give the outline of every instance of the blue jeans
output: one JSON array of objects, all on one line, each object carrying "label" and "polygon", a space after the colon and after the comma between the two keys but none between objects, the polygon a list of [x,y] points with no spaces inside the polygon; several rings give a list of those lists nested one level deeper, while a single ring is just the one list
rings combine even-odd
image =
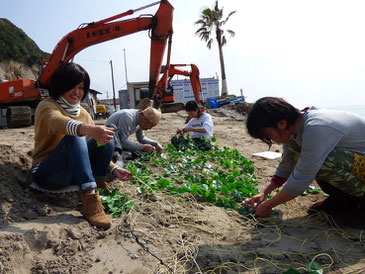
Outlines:
[{"label": "blue jeans", "polygon": [[111,143],[98,147],[95,140],[91,139],[87,141],[85,137],[65,136],[50,155],[39,166],[33,177],[38,184],[43,188],[55,190],[62,189],[71,185],[78,185],[80,190],[83,191],[90,189],[95,189],[97,186],[95,181],[95,177],[104,177],[108,174],[109,166],[113,154],[115,143],[113,138]]}]

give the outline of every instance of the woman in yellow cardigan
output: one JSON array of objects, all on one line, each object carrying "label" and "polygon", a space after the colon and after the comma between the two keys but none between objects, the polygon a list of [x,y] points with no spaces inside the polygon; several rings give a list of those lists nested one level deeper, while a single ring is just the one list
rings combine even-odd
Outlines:
[{"label": "woman in yellow cardigan", "polygon": [[[96,187],[108,188],[105,178],[109,172],[122,180],[129,180],[132,176],[130,172],[114,165],[111,160],[114,149],[113,128],[95,125],[87,111],[79,103],[85,98],[90,85],[90,79],[88,74],[80,65],[73,63],[66,63],[59,66],[51,77],[50,90],[50,97],[41,101],[36,110],[35,119],[35,141],[32,172],[35,180],[41,187],[53,190],[62,189],[71,185],[77,185],[81,193],[82,205],[81,214],[93,225],[103,228],[109,228],[112,220],[105,214]],[[97,142],[104,144],[98,147]]]}]

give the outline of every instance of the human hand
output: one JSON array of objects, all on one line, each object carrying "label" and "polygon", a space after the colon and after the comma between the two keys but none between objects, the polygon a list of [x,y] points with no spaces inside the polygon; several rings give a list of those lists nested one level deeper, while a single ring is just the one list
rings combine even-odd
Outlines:
[{"label": "human hand", "polygon": [[158,153],[162,153],[163,151],[163,150],[162,146],[158,143],[157,144],[155,147],[155,148],[157,152]]},{"label": "human hand", "polygon": [[184,133],[183,129],[178,128],[176,132],[176,134],[183,135]]},{"label": "human hand", "polygon": [[113,171],[113,175],[122,180],[123,181],[127,181],[131,179],[133,177],[132,173],[122,168],[118,167]]},{"label": "human hand", "polygon": [[263,203],[262,203],[258,206],[257,207],[255,212],[255,216],[261,218],[266,218],[270,216],[271,214],[272,208],[267,204],[269,203],[265,202]]},{"label": "human hand", "polygon": [[250,208],[255,211],[257,210],[258,206],[264,202],[265,198],[265,197],[264,193],[259,193],[253,197],[244,201],[244,205],[247,209],[251,209]]},{"label": "human hand", "polygon": [[155,149],[155,147],[149,144],[143,144],[141,149],[143,149],[141,150],[148,153],[152,153]]},{"label": "human hand", "polygon": [[98,143],[103,144],[110,143],[114,136],[114,128],[104,126],[94,125],[88,125],[82,124],[79,129],[79,133],[82,135],[87,135],[93,137]]},{"label": "human hand", "polygon": [[98,142],[101,145],[105,144],[109,144],[114,137],[114,133],[115,129],[110,127],[102,126],[96,126],[97,128],[96,132],[96,136],[93,136]]}]

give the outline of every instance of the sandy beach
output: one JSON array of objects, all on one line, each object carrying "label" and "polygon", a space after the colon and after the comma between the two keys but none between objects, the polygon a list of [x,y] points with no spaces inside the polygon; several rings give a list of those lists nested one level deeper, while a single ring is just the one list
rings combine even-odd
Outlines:
[{"label": "sandy beach", "polygon": [[[261,220],[219,207],[200,200],[190,194],[177,197],[158,192],[154,193],[138,193],[136,185],[116,180],[112,182],[113,187],[135,200],[135,205],[129,213],[114,219],[112,227],[105,231],[94,228],[85,221],[77,209],[78,193],[47,194],[30,190],[29,186],[32,181],[30,172],[32,151],[34,143],[34,126],[24,128],[0,129],[0,273],[197,273],[282,273],[291,268],[297,268],[302,274],[306,264],[315,261],[321,265],[325,273],[362,273],[365,269],[365,247],[363,230],[339,226],[331,221],[330,217],[323,213],[308,216],[306,212],[309,205],[324,198],[323,194],[301,196],[275,209],[278,217]],[[280,159],[266,159],[252,154],[268,150],[267,145],[248,136],[245,127],[245,106],[235,105],[209,111],[212,116],[218,145],[237,149],[245,157],[253,162],[256,177],[260,188],[266,185]],[[183,110],[177,113],[164,113],[158,126],[147,132],[147,136],[157,140],[166,147],[177,128],[183,126],[187,115]],[[270,151],[281,152],[281,146],[275,144]]]}]

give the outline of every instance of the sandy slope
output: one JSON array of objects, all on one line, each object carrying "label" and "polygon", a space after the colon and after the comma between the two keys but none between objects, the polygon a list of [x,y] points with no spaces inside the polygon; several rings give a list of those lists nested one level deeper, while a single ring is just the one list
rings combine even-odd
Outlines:
[{"label": "sandy slope", "polygon": [[[322,215],[306,216],[306,206],[319,199],[323,199],[322,195],[308,195],[278,207],[279,218],[259,221],[252,218],[240,216],[235,212],[222,209],[201,201],[197,201],[190,195],[183,196],[184,203],[179,203],[178,198],[160,194],[138,194],[135,186],[126,182],[114,181],[112,185],[136,200],[136,204],[129,214],[121,218],[114,219],[112,228],[106,231],[100,231],[90,226],[81,216],[77,209],[77,194],[49,195],[30,191],[28,187],[31,181],[29,172],[33,142],[33,127],[16,129],[0,129],[0,273],[194,273],[199,272],[222,273],[258,273],[280,273],[290,267],[301,267],[316,257],[318,262],[325,267],[325,272],[344,273],[365,271],[365,248],[363,231],[358,229],[342,228],[327,223],[328,216]],[[268,146],[249,137],[245,131],[243,109],[238,112],[226,108],[211,112],[214,119],[216,136],[220,145],[238,149],[245,157],[253,161],[258,181],[264,185],[269,176],[273,174],[275,167],[279,160],[269,160],[253,156],[252,153],[266,150]],[[178,127],[183,125],[185,118],[185,112],[163,114],[161,124],[146,134],[166,145]],[[274,150],[281,151],[280,146],[273,146]]]}]

